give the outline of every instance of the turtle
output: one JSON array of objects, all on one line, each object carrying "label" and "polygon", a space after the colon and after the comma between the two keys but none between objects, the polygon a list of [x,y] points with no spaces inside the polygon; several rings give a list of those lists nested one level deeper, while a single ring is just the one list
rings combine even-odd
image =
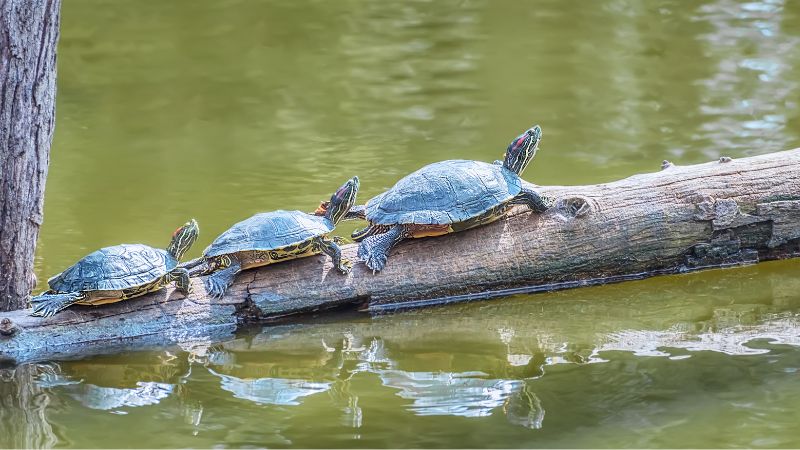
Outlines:
[{"label": "turtle", "polygon": [[526,205],[535,213],[542,213],[552,206],[552,200],[539,194],[521,180],[520,176],[535,155],[542,135],[541,127],[535,125],[518,136],[508,145],[504,160],[492,163],[470,160],[448,160],[430,164],[404,177],[388,190],[369,200],[366,204],[353,207],[347,215],[348,219],[359,217],[369,222],[368,227],[352,232],[352,238],[359,243],[358,256],[373,273],[384,269],[390,249],[404,239],[437,236],[461,231],[489,223],[504,217],[513,205],[521,204]]},{"label": "turtle", "polygon": [[240,271],[292,259],[324,253],[332,258],[334,267],[343,274],[349,274],[352,263],[341,256],[341,250],[335,241],[339,238],[330,239],[328,235],[348,212],[355,202],[359,186],[359,177],[353,177],[340,187],[333,195],[325,208],[320,208],[314,213],[280,210],[257,214],[234,225],[215,239],[209,247],[205,249],[202,257],[185,264],[192,276],[201,275],[210,275],[205,281],[206,289],[210,296],[220,299]]},{"label": "turtle", "polygon": [[191,288],[188,271],[178,267],[179,261],[197,239],[199,232],[197,221],[193,219],[176,229],[166,250],[154,248],[143,244],[124,244],[102,248],[84,257],[62,272],[48,279],[49,290],[30,299],[33,310],[31,315],[49,317],[74,304],[91,305],[95,306],[134,298],[162,288],[169,283],[174,281],[177,289],[185,295],[189,295]]}]

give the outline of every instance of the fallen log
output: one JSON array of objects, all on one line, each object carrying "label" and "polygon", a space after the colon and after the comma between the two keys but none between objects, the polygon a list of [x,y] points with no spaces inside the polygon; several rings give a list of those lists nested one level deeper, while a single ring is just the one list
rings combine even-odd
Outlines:
[{"label": "fallen log", "polygon": [[[616,182],[584,186],[540,186],[539,191],[557,199],[555,207],[541,215],[532,214],[520,207],[506,220],[461,233],[434,238],[406,241],[394,249],[385,271],[374,275],[360,263],[346,278],[335,271],[327,258],[320,256],[291,261],[242,273],[220,302],[209,299],[200,279],[193,280],[194,293],[187,298],[169,288],[139,299],[100,307],[71,308],[49,319],[30,317],[28,310],[0,314],[0,358],[15,361],[68,357],[120,349],[213,341],[229,337],[238,325],[345,306],[375,312],[600,284],[701,269],[758,263],[762,261],[800,256],[800,149],[734,160],[726,157],[711,163],[678,167],[665,161],[660,172],[633,176]],[[343,255],[355,261],[356,245],[343,246]]]}]

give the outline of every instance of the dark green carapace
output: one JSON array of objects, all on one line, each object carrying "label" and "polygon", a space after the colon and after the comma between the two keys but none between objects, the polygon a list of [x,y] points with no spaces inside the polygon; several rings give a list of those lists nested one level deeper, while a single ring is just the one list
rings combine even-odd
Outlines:
[{"label": "dark green carapace", "polygon": [[332,195],[330,202],[326,202],[323,209],[314,214],[309,214],[299,211],[287,211],[281,210],[257,214],[234,225],[218,237],[204,252],[202,257],[181,266],[190,269],[191,275],[210,275],[206,280],[207,291],[213,298],[221,298],[236,276],[240,271],[291,259],[323,253],[331,257],[335,268],[343,274],[350,273],[351,263],[342,257],[340,248],[328,235],[348,212],[355,202],[359,186],[358,177],[352,177]]},{"label": "dark green carapace", "polygon": [[177,267],[180,259],[196,240],[199,233],[198,223],[193,219],[176,230],[167,249],[158,249],[142,244],[125,244],[103,248],[86,256],[64,271],[48,280],[49,290],[42,294],[31,299],[33,310],[32,315],[48,317],[74,304],[99,305],[134,298],[159,289],[174,280],[178,289],[188,295],[190,286],[188,270]]},{"label": "dark green carapace", "polygon": [[546,210],[551,202],[533,190],[523,186],[520,176],[535,155],[541,136],[541,128],[537,125],[527,130],[512,141],[507,149],[504,161],[492,164],[469,160],[449,160],[428,165],[403,178],[387,191],[369,200],[365,207],[355,207],[350,213],[351,217],[361,216],[370,222],[369,226],[353,233],[352,237],[361,242],[358,255],[372,271],[380,271],[385,267],[390,249],[404,239],[441,235],[460,231],[489,223],[503,217],[514,204],[525,204],[533,211],[539,213]]}]

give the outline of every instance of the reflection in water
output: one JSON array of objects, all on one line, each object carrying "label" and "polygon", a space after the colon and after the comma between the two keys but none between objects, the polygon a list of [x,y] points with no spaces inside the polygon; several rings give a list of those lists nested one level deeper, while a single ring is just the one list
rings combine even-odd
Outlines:
[{"label": "reflection in water", "polygon": [[351,391],[350,376],[345,379],[336,381],[329,392],[334,402],[342,410],[342,425],[352,428],[360,428],[363,423],[363,409],[358,405],[359,397]]},{"label": "reflection in water", "polygon": [[161,400],[166,398],[173,393],[174,386],[160,383],[138,382],[136,388],[115,388],[101,387],[89,384],[66,383],[60,386],[62,390],[88,408],[100,410],[115,410],[125,407],[137,407],[158,404]]},{"label": "reflection in water", "polygon": [[400,389],[399,397],[414,400],[409,410],[420,416],[435,415],[449,415],[469,417],[479,417],[491,415],[494,409],[506,403],[511,395],[520,390],[522,382],[515,380],[486,379],[487,374],[479,372],[453,373],[409,372],[393,370],[386,370],[379,374],[383,384],[389,387]]},{"label": "reflection in water", "polygon": [[[51,365],[48,370],[39,372],[35,380],[36,385],[58,394],[64,393],[77,401],[87,408],[107,411],[127,407],[138,407],[158,404],[162,400],[170,396],[176,389],[176,385],[162,382],[140,381],[134,381],[135,387],[128,388],[118,387],[103,387],[88,382],[84,379],[77,379],[74,375],[81,372],[89,377],[96,368],[104,380],[108,380],[106,371],[113,372],[114,366],[86,366],[78,363],[78,367],[67,365],[68,371],[72,370],[73,375],[65,375],[61,365]],[[151,365],[152,371],[146,374],[127,372],[137,378],[152,378],[154,373],[162,372],[173,372],[175,365],[167,364]],[[174,355],[168,353],[170,357],[168,361],[174,361]],[[126,382],[116,378],[112,383]]]},{"label": "reflection in water", "polygon": [[540,400],[526,382],[520,391],[509,397],[508,401],[504,404],[503,409],[506,416],[511,423],[532,429],[538,429],[542,428],[545,414],[545,411]]},{"label": "reflection in water", "polygon": [[[364,412],[358,405],[358,395],[351,391],[351,380],[357,373],[376,374],[384,386],[399,390],[398,397],[414,401],[407,409],[418,416],[445,415],[468,417],[486,417],[502,406],[510,422],[532,428],[541,428],[544,411],[539,400],[521,380],[490,379],[484,372],[427,372],[396,370],[397,363],[388,358],[384,340],[372,338],[367,346],[362,344],[368,339],[364,336],[356,337],[351,331],[345,331],[340,339],[330,339],[336,346],[321,340],[320,354],[333,354],[331,359],[303,358],[308,361],[323,363],[325,367],[338,369],[333,382],[315,382],[307,380],[267,377],[248,379],[218,373],[209,368],[211,373],[220,378],[222,389],[234,393],[235,397],[261,404],[288,405],[300,405],[299,398],[327,391],[343,413],[343,423],[353,428],[362,427]],[[237,372],[231,361],[236,358],[228,352],[215,352],[226,356],[210,356],[209,364],[223,364],[226,370]],[[251,340],[257,345],[248,347],[248,351],[257,351],[260,342],[268,349],[271,342],[267,335]],[[267,352],[257,360],[268,361],[272,373],[281,371]],[[295,360],[294,375],[304,370],[310,373],[320,373],[320,367],[298,368]],[[242,346],[234,342],[226,345],[228,349]]]},{"label": "reflection in water", "polygon": [[734,324],[712,331],[696,333],[685,330],[675,329],[660,331],[636,330],[623,330],[607,335],[607,341],[597,347],[596,352],[617,350],[628,351],[640,356],[670,356],[669,348],[682,349],[693,351],[714,351],[732,355],[751,355],[769,353],[769,349],[750,347],[750,343],[757,340],[766,340],[776,344],[800,346],[800,315],[793,314],[787,317],[770,318],[759,324]]},{"label": "reflection in water", "polygon": [[7,369],[0,369],[0,432],[0,448],[53,448],[59,441],[49,419],[49,410],[52,404],[60,403],[58,397],[52,395],[36,383],[36,379],[42,374],[52,373],[58,369],[57,365],[43,364],[29,364]]},{"label": "reflection in water", "polygon": [[[212,346],[190,346],[152,353],[147,352],[38,366],[32,385],[46,398],[60,399],[58,406],[29,408],[38,428],[28,431],[30,445],[55,440],[50,423],[63,423],[67,410],[76,418],[89,412],[151,416],[156,410],[164,420],[163,426],[185,431],[182,435],[204,439],[224,433],[218,440],[203,440],[209,445],[223,441],[246,445],[265,441],[286,445],[311,446],[312,429],[298,431],[299,423],[340,430],[342,439],[360,440],[372,436],[377,422],[414,423],[418,430],[441,423],[492,434],[506,445],[532,431],[554,447],[585,442],[560,440],[577,426],[600,429],[637,427],[659,437],[691,422],[673,418],[681,412],[708,414],[693,398],[698,397],[711,406],[729,397],[746,413],[751,389],[772,397],[782,374],[800,373],[800,352],[786,349],[800,347],[800,299],[796,294],[800,281],[791,275],[796,269],[791,265],[768,265],[542,295],[540,302],[529,297],[416,311],[372,318],[267,327]],[[758,429],[766,421],[736,416],[738,420]],[[747,293],[746,300],[731,302],[730,290]],[[65,434],[74,439],[73,425],[64,425]],[[762,406],[760,412],[772,416],[773,408]],[[437,422],[446,418],[468,422]],[[251,415],[261,422],[243,420]]]},{"label": "reflection in water", "polygon": [[300,405],[299,398],[327,391],[331,387],[330,383],[311,382],[302,380],[292,380],[276,378],[243,379],[228,375],[221,374],[208,370],[214,375],[218,376],[221,380],[221,388],[234,394],[238,398],[252,401],[259,404],[286,405]]}]

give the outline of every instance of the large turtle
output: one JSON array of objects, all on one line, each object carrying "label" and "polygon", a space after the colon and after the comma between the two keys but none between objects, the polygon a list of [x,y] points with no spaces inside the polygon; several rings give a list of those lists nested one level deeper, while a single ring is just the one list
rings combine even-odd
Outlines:
[{"label": "large turtle", "polygon": [[170,243],[166,250],[158,249],[142,244],[125,244],[103,248],[87,255],[72,266],[48,280],[49,290],[30,299],[33,309],[32,315],[48,317],[74,304],[98,305],[130,299],[160,289],[170,282],[175,281],[177,289],[187,295],[190,291],[190,283],[188,271],[178,267],[178,262],[199,236],[199,228],[197,223],[193,218],[174,232]]},{"label": "large turtle", "polygon": [[361,241],[357,255],[372,271],[380,271],[385,267],[389,250],[403,239],[436,236],[464,230],[492,222],[504,216],[513,205],[524,204],[537,213],[546,211],[552,202],[528,187],[523,186],[520,176],[535,155],[541,136],[541,128],[536,125],[515,138],[508,147],[503,162],[497,161],[493,164],[469,160],[450,160],[430,164],[403,178],[387,191],[369,200],[365,206],[354,207],[348,214],[348,218],[361,216],[370,222],[369,226],[352,234],[353,239]]},{"label": "large turtle", "polygon": [[328,238],[328,234],[348,212],[355,202],[359,186],[358,177],[353,177],[338,189],[332,196],[325,208],[321,208],[314,214],[309,214],[299,211],[287,211],[281,210],[257,214],[236,224],[216,238],[204,252],[203,257],[186,263],[183,267],[190,268],[191,276],[211,274],[206,280],[207,291],[213,298],[221,298],[232,283],[236,274],[243,270],[262,266],[281,261],[323,253],[331,257],[334,265],[342,274],[350,273],[351,262],[341,257],[341,250],[335,242]]}]

